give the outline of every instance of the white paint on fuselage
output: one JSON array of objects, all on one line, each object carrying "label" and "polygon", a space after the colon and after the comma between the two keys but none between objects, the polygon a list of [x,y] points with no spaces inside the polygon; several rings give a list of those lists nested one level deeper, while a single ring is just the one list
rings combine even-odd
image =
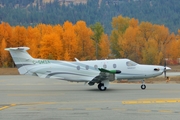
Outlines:
[{"label": "white paint on fuselage", "polygon": [[[81,61],[71,62],[63,61],[59,61],[49,60],[49,64],[39,64],[37,61],[36,64],[25,66],[24,65],[25,69],[28,69],[26,74],[31,74],[31,75],[35,73],[40,77],[43,78],[47,77],[50,78],[56,78],[63,79],[69,81],[75,81],[80,82],[87,81],[87,82],[92,80],[95,76],[98,76],[100,72],[97,68],[104,68],[104,69],[111,70],[119,70],[122,72],[119,74],[115,74],[115,78],[118,80],[127,79],[131,80],[132,79],[142,79],[159,76],[160,75],[163,73],[165,67],[161,66],[149,65],[145,65],[137,64],[133,66],[129,66],[128,67],[127,62],[132,60],[127,59],[113,59],[111,60],[101,60]],[[159,71],[155,71],[154,69],[158,67]],[[24,69],[22,66],[20,69]],[[94,66],[98,66],[97,67],[96,69]],[[88,65],[88,69],[86,68]],[[106,66],[106,68],[103,67]],[[113,66],[115,65],[116,67]],[[79,66],[79,70],[78,68]]]}]

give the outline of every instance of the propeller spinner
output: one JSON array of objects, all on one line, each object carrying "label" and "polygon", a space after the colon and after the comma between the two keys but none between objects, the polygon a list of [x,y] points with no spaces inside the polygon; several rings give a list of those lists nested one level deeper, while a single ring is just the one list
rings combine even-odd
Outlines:
[{"label": "propeller spinner", "polygon": [[167,61],[165,59],[164,66],[164,77],[167,78],[166,74],[166,70],[167,71],[172,69],[169,67],[167,67]]}]

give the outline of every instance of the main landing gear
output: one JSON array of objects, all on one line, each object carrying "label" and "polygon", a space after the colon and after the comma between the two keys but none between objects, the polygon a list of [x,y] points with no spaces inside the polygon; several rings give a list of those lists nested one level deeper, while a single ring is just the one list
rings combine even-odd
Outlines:
[{"label": "main landing gear", "polygon": [[101,91],[105,91],[107,89],[104,85],[104,83],[99,83],[98,85],[98,89]]},{"label": "main landing gear", "polygon": [[142,82],[141,89],[144,90],[146,89],[146,86],[144,80],[142,80]]}]

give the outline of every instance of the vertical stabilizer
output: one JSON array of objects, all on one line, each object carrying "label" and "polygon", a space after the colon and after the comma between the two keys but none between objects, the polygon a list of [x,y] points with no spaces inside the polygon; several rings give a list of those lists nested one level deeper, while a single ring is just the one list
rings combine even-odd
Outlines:
[{"label": "vertical stabilizer", "polygon": [[18,69],[20,73],[21,74],[25,74],[27,71],[25,66],[27,65],[31,65],[33,64],[32,60],[33,62],[33,58],[28,54],[30,53],[27,53],[27,50],[30,48],[26,47],[17,47],[15,48],[6,48],[5,50],[9,51],[15,64]]}]

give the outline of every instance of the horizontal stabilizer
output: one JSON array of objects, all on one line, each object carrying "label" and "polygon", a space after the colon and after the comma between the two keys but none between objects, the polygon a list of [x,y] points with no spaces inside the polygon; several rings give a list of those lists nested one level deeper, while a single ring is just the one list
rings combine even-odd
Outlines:
[{"label": "horizontal stabilizer", "polygon": [[16,47],[14,48],[6,48],[4,49],[8,51],[13,50],[26,50],[24,51],[31,49],[28,47]]}]

